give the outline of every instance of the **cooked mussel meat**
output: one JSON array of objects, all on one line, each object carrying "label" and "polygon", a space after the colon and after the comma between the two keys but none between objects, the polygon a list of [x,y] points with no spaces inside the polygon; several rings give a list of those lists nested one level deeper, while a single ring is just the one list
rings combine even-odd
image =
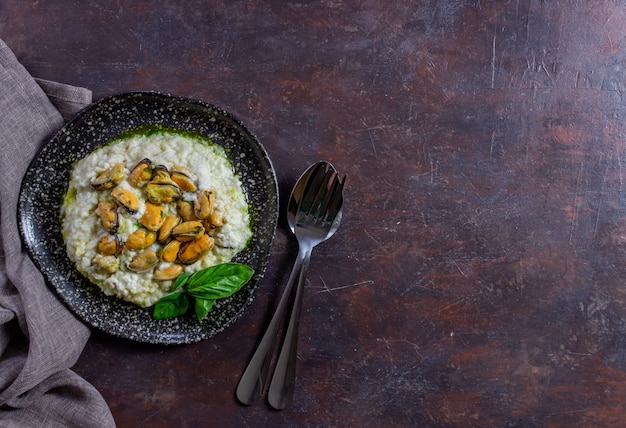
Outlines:
[{"label": "cooked mussel meat", "polygon": [[182,193],[179,187],[171,178],[167,167],[162,165],[158,165],[153,168],[152,180],[146,184],[145,189],[149,201],[158,204],[164,204],[176,201],[182,198]]},{"label": "cooked mussel meat", "polygon": [[173,166],[170,171],[170,176],[173,181],[177,184],[180,189],[187,192],[195,192],[197,189],[196,178],[192,172],[187,168],[183,166]]},{"label": "cooked mussel meat", "polygon": [[162,248],[160,255],[161,260],[165,262],[173,262],[177,259],[179,251],[181,247],[183,242],[179,240],[173,239]]},{"label": "cooked mussel meat", "polygon": [[206,218],[213,212],[215,201],[215,195],[212,191],[202,190],[197,196],[194,206],[194,213],[197,218],[201,220]]},{"label": "cooked mussel meat", "polygon": [[156,204],[150,202],[146,202],[145,207],[145,211],[140,219],[140,223],[147,229],[153,231],[158,231],[161,227],[166,219],[166,215],[164,207],[162,205]]},{"label": "cooked mussel meat", "polygon": [[105,274],[112,274],[116,272],[119,268],[119,259],[112,255],[108,255],[96,254],[92,260],[92,265],[98,273]]},{"label": "cooked mussel meat", "polygon": [[128,176],[127,180],[130,185],[134,187],[142,187],[152,179],[152,169],[151,160],[147,158],[144,158],[132,169]]},{"label": "cooked mussel meat", "polygon": [[188,221],[181,223],[172,230],[171,236],[181,241],[187,241],[194,240],[202,236],[205,232],[205,228],[200,221],[194,220],[196,221]]},{"label": "cooked mussel meat", "polygon": [[125,209],[128,213],[132,214],[136,214],[139,209],[140,204],[138,196],[136,195],[134,191],[121,185],[118,185],[111,191],[111,195],[118,205]]},{"label": "cooked mussel meat", "polygon": [[176,184],[172,180],[168,169],[165,165],[159,164],[154,167],[152,171],[152,179],[149,181],[156,184]]},{"label": "cooked mussel meat", "polygon": [[181,221],[181,217],[175,214],[167,216],[158,231],[157,236],[157,241],[161,243],[166,242],[170,238],[172,231]]},{"label": "cooked mussel meat", "polygon": [[157,204],[164,204],[176,201],[182,197],[180,189],[174,184],[162,184],[149,182],[145,187],[146,194],[150,202]]},{"label": "cooked mussel meat", "polygon": [[139,273],[146,272],[148,271],[158,264],[159,258],[155,250],[147,249],[139,253],[134,256],[127,266],[129,270]]},{"label": "cooked mussel meat", "polygon": [[183,245],[178,255],[179,262],[185,264],[193,264],[214,247],[214,239],[207,234],[204,234],[197,239],[187,242]]},{"label": "cooked mussel meat", "polygon": [[206,219],[211,226],[216,227],[220,227],[224,225],[225,224],[223,216],[217,211],[213,211],[210,216]]},{"label": "cooked mussel meat", "polygon": [[118,205],[114,202],[108,200],[104,200],[98,203],[96,210],[101,221],[101,223],[105,230],[111,234],[116,234],[119,227]]},{"label": "cooked mussel meat", "polygon": [[153,273],[153,278],[157,280],[172,280],[176,278],[179,274],[183,272],[184,268],[181,264],[171,264],[166,266],[156,268]]},{"label": "cooked mussel meat", "polygon": [[197,220],[194,213],[194,205],[191,201],[181,200],[176,203],[176,210],[179,216],[185,221],[190,221]]},{"label": "cooked mussel meat", "polygon": [[139,228],[130,234],[126,239],[125,246],[128,250],[135,251],[141,250],[146,248],[153,244],[156,240],[156,232],[148,230],[144,228]]},{"label": "cooked mussel meat", "polygon": [[90,187],[95,190],[103,190],[112,188],[120,182],[125,178],[125,166],[121,163],[117,163],[112,167],[106,170],[101,173],[96,177],[90,181]]},{"label": "cooked mussel meat", "polygon": [[123,252],[123,246],[119,239],[118,235],[114,235],[106,234],[108,235],[103,235],[96,245],[96,251],[100,254],[106,256],[117,256]]}]

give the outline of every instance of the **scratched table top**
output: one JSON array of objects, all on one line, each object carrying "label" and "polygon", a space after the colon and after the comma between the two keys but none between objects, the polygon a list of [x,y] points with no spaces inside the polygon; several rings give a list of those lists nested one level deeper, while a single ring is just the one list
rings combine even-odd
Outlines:
[{"label": "scratched table top", "polygon": [[220,106],[235,115],[259,137],[276,169],[283,211],[294,180],[312,163],[323,158],[347,175],[344,220],[336,235],[314,250],[303,302],[294,401],[284,412],[272,411],[264,401],[249,407],[239,405],[233,392],[271,316],[298,249],[282,213],[267,272],[251,307],[237,322],[214,338],[190,345],[166,347],[139,344],[94,332],[74,370],[94,385],[106,399],[119,426],[614,426],[626,419],[626,293],[625,278],[626,216],[626,9],[615,1],[321,1],[162,1],[149,4],[127,0],[31,2],[5,0],[0,3],[0,36],[34,76],[90,88],[96,100],[125,91],[154,90],[194,98]]}]

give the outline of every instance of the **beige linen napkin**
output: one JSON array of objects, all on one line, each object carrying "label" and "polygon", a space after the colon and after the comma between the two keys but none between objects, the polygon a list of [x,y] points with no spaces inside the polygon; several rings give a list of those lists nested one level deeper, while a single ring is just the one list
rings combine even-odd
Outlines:
[{"label": "beige linen napkin", "polygon": [[0,39],[0,183],[0,326],[0,427],[46,427],[65,426],[88,427],[115,427],[111,413],[105,401],[94,387],[70,369],[76,362],[90,334],[90,329],[74,317],[47,286],[42,276],[31,261],[22,244],[18,229],[16,211],[21,180],[30,162],[38,151],[65,122],[91,101],[91,91],[44,80],[36,80],[27,72],[4,42]]}]

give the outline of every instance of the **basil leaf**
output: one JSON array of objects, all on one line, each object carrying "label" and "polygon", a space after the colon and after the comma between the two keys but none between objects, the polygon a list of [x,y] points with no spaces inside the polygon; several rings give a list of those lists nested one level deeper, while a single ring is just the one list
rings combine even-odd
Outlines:
[{"label": "basil leaf", "polygon": [[213,266],[194,273],[190,279],[188,288],[193,288],[211,281],[220,281],[221,278],[232,278],[233,281],[242,282],[247,282],[251,277],[254,271],[248,266],[243,264],[230,262],[232,263],[224,263]]},{"label": "basil leaf", "polygon": [[212,266],[194,273],[189,281],[189,287],[193,288],[199,285],[206,283],[210,280],[219,277],[239,276],[252,269],[247,266],[242,264],[229,262],[231,263],[224,263]]},{"label": "basil leaf", "polygon": [[194,273],[184,272],[177,277],[169,294],[160,299],[153,308],[153,319],[161,319],[179,316],[186,313],[190,305],[190,296],[195,299],[195,310],[198,320],[202,321],[211,309],[216,299],[228,297],[240,289],[252,278],[254,271],[246,265],[237,263],[225,263],[210,267]]},{"label": "basil leaf", "polygon": [[252,269],[246,265],[235,263],[225,263],[208,268],[193,275],[190,279],[187,285],[186,290],[192,297],[203,299],[216,299],[228,297],[237,291],[251,279],[254,273]]},{"label": "basil leaf", "polygon": [[189,303],[189,298],[184,292],[175,292],[162,297],[155,305],[153,311],[153,318],[158,320],[160,319],[171,318],[185,314],[188,309]]},{"label": "basil leaf", "polygon": [[192,276],[192,273],[188,272],[184,272],[184,273],[179,274],[175,281],[171,290],[170,289],[170,293],[176,290],[187,282],[190,276]]},{"label": "basil leaf", "polygon": [[205,299],[195,298],[195,311],[198,321],[200,322],[204,319],[211,309],[216,300]]}]

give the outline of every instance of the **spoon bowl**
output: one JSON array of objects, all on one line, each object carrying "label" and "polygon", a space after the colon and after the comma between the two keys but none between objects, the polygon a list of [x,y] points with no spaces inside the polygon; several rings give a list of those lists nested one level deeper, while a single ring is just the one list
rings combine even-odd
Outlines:
[{"label": "spoon bowl", "polygon": [[[290,230],[295,233],[296,218],[301,201],[306,190],[316,183],[309,183],[309,180],[313,177],[318,177],[319,180],[325,170],[336,171],[332,164],[324,161],[319,161],[311,166],[300,176],[291,192],[287,209],[287,219]],[[333,235],[339,226],[341,219],[341,210],[340,210],[336,221],[331,227],[331,231],[326,239]]]},{"label": "spoon bowl", "polygon": [[241,403],[249,405],[259,399],[263,392],[278,328],[291,297],[294,285],[298,278],[298,285],[284,345],[279,359],[270,390],[269,402],[274,408],[281,409],[287,406],[293,395],[293,387],[295,376],[295,358],[299,313],[304,282],[312,248],[332,236],[338,228],[342,216],[341,211],[343,200],[343,181],[330,163],[321,161],[313,165],[304,172],[297,181],[291,193],[287,211],[287,218],[290,229],[295,234],[299,244],[299,251],[288,281],[275,312],[237,387],[236,396]]},{"label": "spoon bowl", "polygon": [[306,274],[313,248],[333,235],[339,224],[342,212],[344,179],[340,179],[337,172],[330,164],[326,163],[309,178],[295,217],[294,231],[299,245],[299,252],[297,261],[301,259],[301,264],[297,288],[284,342],[275,369],[268,393],[268,400],[271,406],[278,410],[286,408],[293,398],[296,374],[297,345],[300,315],[304,285],[306,281]]}]

